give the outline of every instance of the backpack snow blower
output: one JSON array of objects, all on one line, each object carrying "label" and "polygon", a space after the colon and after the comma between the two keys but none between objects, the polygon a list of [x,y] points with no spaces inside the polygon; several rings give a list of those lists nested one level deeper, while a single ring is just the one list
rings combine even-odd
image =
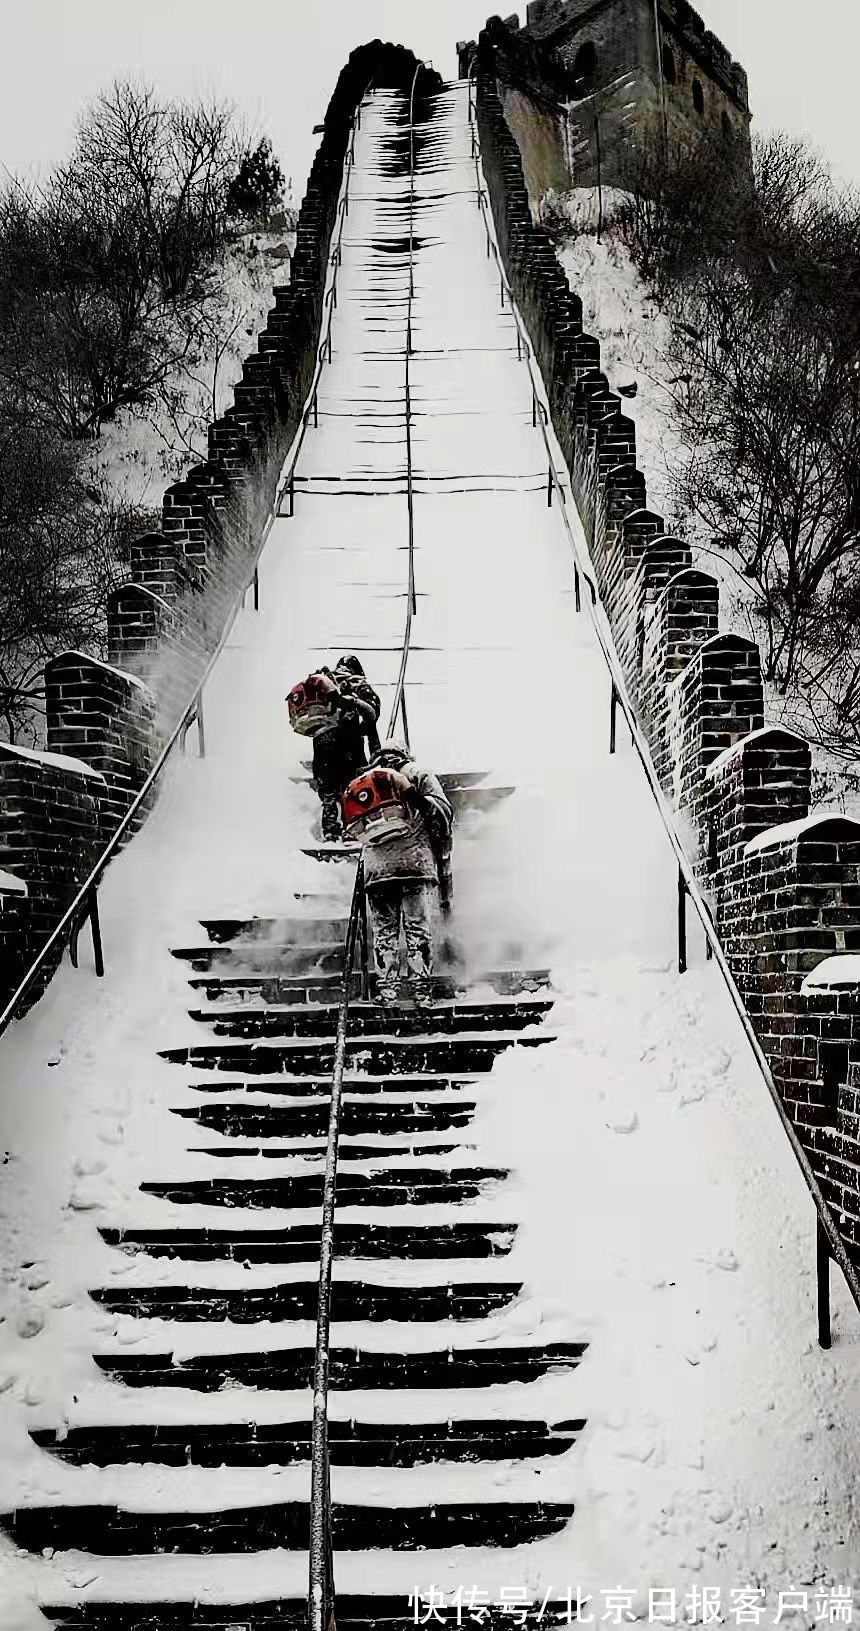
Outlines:
[{"label": "backpack snow blower", "polygon": [[407,831],[412,824],[403,800],[403,778],[396,772],[383,768],[376,768],[367,771],[354,779],[345,790],[341,800],[344,826],[351,841],[361,840],[370,832],[385,832]]},{"label": "backpack snow blower", "polygon": [[339,687],[325,674],[311,674],[304,682],[297,685],[289,692],[287,699],[290,723],[293,729],[302,736],[314,737],[324,731],[331,729],[336,722],[336,702]]}]

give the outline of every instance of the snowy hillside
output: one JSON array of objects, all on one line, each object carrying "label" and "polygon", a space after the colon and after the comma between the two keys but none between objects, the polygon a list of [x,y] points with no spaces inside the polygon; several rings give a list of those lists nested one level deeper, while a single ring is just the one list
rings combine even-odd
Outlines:
[{"label": "snowy hillside", "polygon": [[241,375],[244,358],[255,349],[255,338],[273,301],[273,285],[288,282],[293,231],[250,232],[232,241],[211,274],[206,302],[186,354],[145,409],[121,410],[114,421],[103,426],[90,458],[95,483],[113,497],[139,509],[159,511],[164,487],[181,478],[190,464],[207,456],[207,426],[229,406],[232,387]]},{"label": "snowy hillside", "polygon": [[[637,462],[646,479],[649,505],[665,518],[666,530],[690,541],[694,564],[715,577],[720,585],[720,628],[757,641],[761,636],[761,621],[754,588],[733,563],[727,551],[717,547],[699,518],[685,509],[678,490],[681,473],[690,456],[673,405],[674,372],[671,356],[670,319],[643,281],[625,245],[612,233],[612,211],[624,195],[611,188],[604,189],[604,230],[599,240],[597,190],[581,187],[568,193],[548,195],[555,231],[557,254],[572,289],[582,301],[584,328],[600,340],[602,365],[611,390],[622,393],[623,411],[636,425]],[[860,777],[844,754],[835,755],[820,744],[814,748],[814,783],[817,799],[852,814],[860,813]],[[766,721],[785,725],[815,740],[815,701],[793,685],[787,691],[765,679]]]}]

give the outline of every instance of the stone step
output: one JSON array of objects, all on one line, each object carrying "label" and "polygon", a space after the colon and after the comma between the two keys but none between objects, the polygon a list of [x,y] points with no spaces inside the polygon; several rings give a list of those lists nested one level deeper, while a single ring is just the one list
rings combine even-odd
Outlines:
[{"label": "stone step", "polygon": [[[512,1047],[538,1047],[556,1040],[551,1034],[526,1038],[517,1033],[483,1034],[479,1037],[403,1038],[380,1039],[357,1037],[347,1038],[345,1057],[348,1066],[363,1067],[377,1076],[408,1074],[425,1070],[433,1074],[490,1071],[498,1055]],[[167,1061],[203,1070],[241,1072],[259,1076],[309,1074],[332,1071],[334,1063],[334,1044],[329,1038],[294,1042],[203,1044],[164,1050],[158,1055]]]},{"label": "stone step", "polygon": [[[209,1228],[152,1230],[100,1228],[100,1234],[108,1245],[131,1252],[139,1251],[153,1257],[193,1261],[233,1261],[250,1264],[273,1263],[318,1263],[320,1246],[320,1224],[300,1224],[281,1229],[239,1230]],[[411,1258],[479,1258],[503,1256],[511,1251],[517,1229],[515,1224],[454,1223],[438,1225],[349,1224],[338,1221],[336,1236],[337,1257],[363,1260]]]},{"label": "stone step", "polygon": [[[446,1075],[420,1075],[396,1074],[389,1079],[363,1074],[345,1074],[345,1100],[352,1096],[379,1098],[389,1094],[401,1095],[412,1093],[423,1095],[428,1093],[451,1094],[474,1088],[481,1077],[453,1077]],[[269,1096],[324,1099],[327,1105],[331,1095],[331,1074],[324,1076],[303,1075],[267,1077],[264,1083],[256,1079],[247,1082],[219,1080],[187,1083],[189,1091],[204,1094],[252,1093],[258,1095],[264,1093]]]},{"label": "stone step", "polygon": [[[339,1207],[460,1204],[480,1197],[492,1185],[509,1176],[505,1169],[473,1167],[398,1166],[370,1172],[339,1172],[335,1191]],[[255,1178],[218,1177],[184,1181],[180,1180],[141,1183],[141,1192],[175,1203],[260,1209],[269,1208],[290,1209],[322,1205],[323,1172]]]},{"label": "stone step", "polygon": [[[31,1430],[30,1439],[39,1447],[72,1464],[105,1466],[130,1463],[176,1466],[249,1466],[288,1465],[309,1460],[312,1428],[309,1420],[278,1423],[250,1423],[130,1424],[70,1428],[61,1433],[50,1430]],[[335,1465],[362,1467],[409,1467],[427,1463],[534,1459],[566,1453],[586,1424],[583,1419],[556,1423],[489,1418],[422,1423],[330,1422],[328,1430],[330,1460]]]},{"label": "stone step", "polygon": [[[329,1116],[329,1103],[321,1097],[315,1103],[290,1105],[219,1103],[173,1108],[172,1114],[229,1137],[268,1137],[320,1138],[326,1135]],[[342,1138],[370,1134],[443,1132],[449,1129],[467,1127],[474,1118],[476,1101],[440,1102],[417,1100],[379,1104],[349,1096],[343,1100],[339,1125]]]},{"label": "stone step", "polygon": [[[341,987],[341,975],[338,970],[316,976],[251,973],[193,978],[188,983],[193,990],[203,991],[210,1002],[246,1001],[285,1004],[303,1002],[326,1004]],[[551,983],[550,971],[546,969],[521,970],[500,968],[472,975],[471,985],[488,985],[497,995],[511,997],[536,993],[549,987]],[[434,976],[432,986],[434,1000],[452,1000],[468,998],[469,991],[466,982],[453,973]],[[356,971],[351,981],[351,998],[359,1001],[361,994],[361,975]],[[376,989],[376,974],[370,973],[370,989],[373,994]],[[206,955],[209,948],[202,948],[198,955]]]},{"label": "stone step", "polygon": [[[511,1383],[526,1383],[553,1371],[575,1369],[586,1349],[586,1343],[555,1343],[507,1347],[483,1345],[477,1348],[449,1347],[403,1353],[352,1348],[332,1348],[330,1356],[330,1388],[345,1393],[370,1389],[408,1389],[439,1390],[488,1387]],[[180,1387],[208,1393],[232,1386],[278,1392],[309,1389],[314,1357],[312,1346],[248,1352],[203,1354],[174,1359],[171,1353],[160,1354],[120,1352],[94,1355],[96,1364],[113,1379],[131,1387]]]},{"label": "stone step", "polygon": [[203,972],[212,969],[241,969],[258,974],[293,974],[308,979],[315,973],[340,975],[343,965],[343,942],[339,940],[309,940],[301,943],[271,944],[264,941],[230,945],[213,945],[185,948],[171,948],[171,957],[186,962],[196,971]]},{"label": "stone step", "polygon": [[314,940],[319,942],[332,941],[342,945],[346,934],[348,917],[342,914],[325,916],[274,917],[270,918],[256,917],[240,919],[232,918],[200,919],[200,923],[210,942],[218,945],[239,942],[243,951],[251,949],[261,940],[265,942],[271,941],[286,945]]},{"label": "stone step", "polygon": [[[188,1153],[218,1160],[293,1160],[298,1158],[309,1162],[324,1157],[327,1146],[327,1140],[299,1140],[287,1145],[272,1143],[255,1144],[225,1139],[217,1146],[188,1146]],[[411,1141],[396,1142],[387,1137],[385,1143],[364,1143],[349,1139],[339,1143],[338,1158],[340,1166],[345,1166],[408,1156],[438,1157],[476,1149],[472,1144]]]},{"label": "stone step", "polygon": [[[264,1602],[219,1604],[192,1602],[131,1603],[88,1602],[67,1606],[43,1606],[40,1612],[55,1624],[76,1631],[307,1631],[308,1611],[305,1597]],[[565,1597],[544,1603],[542,1591],[531,1605],[518,1606],[515,1618],[508,1607],[481,1604],[474,1617],[465,1610],[462,1622],[464,1627],[480,1627],[480,1631],[536,1631],[571,1625],[577,1606]],[[402,1631],[405,1625],[414,1623],[414,1609],[405,1590],[400,1596],[355,1596],[338,1593],[336,1601],[336,1631]],[[455,1623],[455,1608],[451,1605],[444,1623]],[[418,1605],[419,1624],[427,1611],[426,1602]],[[430,1622],[431,1628],[440,1623],[438,1617]]]},{"label": "stone step", "polygon": [[[252,1286],[226,1290],[190,1286],[112,1287],[95,1289],[89,1294],[100,1306],[117,1315],[182,1322],[225,1321],[235,1324],[316,1320],[319,1282],[310,1279],[271,1286]],[[407,1286],[369,1283],[365,1280],[334,1281],[331,1303],[332,1319],[345,1321],[434,1322],[444,1320],[465,1321],[488,1317],[511,1304],[522,1291],[522,1282],[478,1284],[458,1283]]]},{"label": "stone step", "polygon": [[[496,1002],[437,1004],[427,1009],[386,1008],[374,1003],[357,1002],[349,1008],[349,1032],[352,1037],[419,1037],[470,1034],[487,1031],[518,1031],[541,1023],[553,1006],[551,999],[532,999],[514,1002],[500,999]],[[337,1028],[340,1010],[336,1003],[324,1006],[252,1007],[201,1009],[189,1011],[193,1021],[208,1024],[216,1036],[248,1038],[309,1037],[320,1038],[333,1035]]]},{"label": "stone step", "polygon": [[[107,1505],[25,1506],[0,1517],[0,1527],[16,1545],[36,1554],[49,1548],[112,1557],[176,1553],[191,1555],[253,1553],[276,1549],[307,1551],[309,1510],[307,1502],[288,1502],[210,1511],[133,1510]],[[343,1551],[406,1550],[460,1546],[509,1548],[538,1540],[563,1529],[575,1511],[572,1503],[516,1502],[486,1502],[415,1507],[334,1505],[332,1511],[332,1543]]]},{"label": "stone step", "polygon": [[[466,789],[478,787],[487,779],[489,771],[464,771],[439,772],[438,778],[445,792],[449,793],[451,788],[458,787]],[[291,777],[294,783],[310,784],[313,771],[313,761],[309,759],[304,759],[300,762],[307,773],[304,777]]]}]

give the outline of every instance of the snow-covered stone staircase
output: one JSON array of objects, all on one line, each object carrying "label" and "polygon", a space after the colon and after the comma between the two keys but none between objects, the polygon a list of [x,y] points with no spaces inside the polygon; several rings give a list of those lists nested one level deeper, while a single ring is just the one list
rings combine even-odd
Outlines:
[{"label": "snow-covered stone staircase", "polygon": [[[463,1463],[535,1461],[567,1451],[584,1422],[499,1414],[492,1390],[578,1364],[582,1343],[499,1342],[491,1323],[523,1290],[503,1269],[517,1230],[497,1214],[507,1173],[485,1164],[466,1141],[479,1094],[491,1088],[492,1063],[507,1048],[542,1046],[553,1039],[541,1026],[552,1004],[540,973],[507,969],[488,976],[505,994],[476,1002],[449,977],[429,1012],[354,1003],[338,1184],[331,1380],[336,1405],[331,1427],[332,1467],[359,1469],[351,1494],[341,1495],[334,1470],[334,1548],[352,1551],[523,1545],[565,1525],[573,1507],[557,1501],[458,1497],[454,1468]],[[172,1278],[92,1288],[93,1299],[112,1313],[175,1326],[265,1326],[267,1342],[235,1351],[164,1352],[101,1352],[95,1361],[112,1380],[141,1393],[138,1420],[33,1432],[36,1444],[73,1465],[268,1468],[307,1463],[310,1451],[309,1381],[312,1370],[323,1153],[335,1004],[317,999],[319,945],[335,946],[342,919],[206,924],[220,961],[207,975],[208,1006],[192,1013],[207,1037],[199,1044],[162,1054],[186,1075],[200,1105],[176,1112],[210,1141],[189,1151],[213,1159],[211,1178],[145,1183],[143,1190],[166,1201],[230,1214],[232,1227],[102,1230],[107,1243],[144,1261],[170,1261]],[[104,1556],[192,1555],[307,1548],[308,1498],[221,1507],[214,1484],[212,1509],[187,1511],[85,1504],[27,1507],[5,1521],[19,1545]],[[263,1626],[274,1612],[264,1605],[231,1605],[222,1620],[173,1604],[99,1605],[88,1611],[47,1610],[58,1622],[83,1627]],[[446,1499],[422,1499],[419,1483],[399,1484],[399,1471],[443,1463],[453,1470]],[[234,1420],[205,1421],[199,1395],[240,1388],[245,1410]],[[165,1388],[181,1389],[196,1405],[186,1420],[145,1403]],[[362,1502],[361,1476],[392,1479],[387,1507]],[[278,1265],[279,1278],[269,1285],[242,1283],[258,1264]],[[247,1398],[255,1388],[273,1396],[264,1422],[255,1419]],[[417,1389],[443,1404],[427,1420],[409,1399]],[[485,1415],[458,1401],[483,1388],[493,1403]],[[225,1263],[241,1272],[213,1285],[202,1266]],[[367,1599],[363,1613],[371,1624],[386,1617],[386,1604]],[[258,1228],[257,1215],[273,1208],[284,1217],[277,1228]],[[383,1410],[363,1415],[362,1400],[384,1390]],[[246,1000],[236,1005],[233,966],[241,966]],[[204,946],[182,952],[193,966],[206,958]],[[278,982],[283,967],[290,968],[289,1001]],[[278,1609],[301,1621],[300,1601]],[[255,946],[266,972],[255,971]]]},{"label": "snow-covered stone staircase", "polygon": [[[21,1551],[48,1559],[31,1591],[50,1620],[89,1631],[162,1631],[304,1625],[306,1613],[310,1422],[323,1163],[346,903],[343,895],[297,894],[294,915],[260,885],[269,858],[264,845],[259,873],[250,852],[239,870],[260,915],[211,916],[190,940],[146,940],[149,958],[185,963],[190,996],[142,1037],[131,1013],[135,1092],[160,1094],[147,1164],[118,1214],[101,1214],[99,1274],[85,1282],[96,1333],[66,1407],[30,1430],[41,1470],[30,1463],[1,1523]],[[576,1322],[553,1312],[545,1335],[530,1287],[506,1269],[522,1214],[505,1160],[482,1155],[479,1126],[494,1095],[494,1067],[538,1060],[551,1042],[547,969],[526,967],[515,920],[489,958],[438,975],[431,1011],[387,1013],[352,989],[336,1223],[330,1403],[333,1516],[339,1624],[362,1628],[408,1617],[408,1582],[423,1584],[429,1557],[452,1584],[464,1572],[484,1582],[499,1548],[518,1547],[518,1566],[567,1525],[573,1510],[564,1459],[583,1425],[567,1383],[586,1349]],[[385,92],[369,100],[359,134],[331,362],[320,393],[318,431],[306,442],[294,519],[276,522],[270,629],[263,570],[261,657],[222,699],[222,754],[245,756],[248,824],[266,830],[276,877],[287,850],[312,843],[307,787],[293,789],[293,820],[278,827],[283,748],[270,721],[291,674],[347,649],[370,653],[369,676],[388,700],[398,670],[405,603],[403,409],[406,261],[403,252],[404,99]],[[459,551],[457,593],[450,593],[453,513],[469,539],[545,524],[544,486],[509,313],[501,312],[476,200],[465,85],[446,93],[419,139],[413,380],[415,492],[420,508],[418,631],[410,661],[410,718],[417,753],[444,765],[455,705],[462,743],[507,766],[505,712],[522,690],[505,623],[482,636],[472,607],[483,599],[488,566]],[[449,779],[465,843],[512,790],[467,770]],[[201,795],[197,818],[230,865],[244,819],[229,800],[245,796],[238,771],[222,780],[218,808]],[[535,565],[510,598],[517,639],[528,616],[546,637],[546,601]],[[81,1067],[106,1078],[117,1066],[118,1017],[108,1047]],[[151,968],[130,961],[119,1001],[134,1006]],[[469,714],[476,656],[495,705]],[[218,912],[224,882],[211,858],[198,868]],[[315,849],[321,858],[346,861],[343,847]],[[187,836],[180,816],[165,843]],[[345,865],[325,871],[343,886]]]}]

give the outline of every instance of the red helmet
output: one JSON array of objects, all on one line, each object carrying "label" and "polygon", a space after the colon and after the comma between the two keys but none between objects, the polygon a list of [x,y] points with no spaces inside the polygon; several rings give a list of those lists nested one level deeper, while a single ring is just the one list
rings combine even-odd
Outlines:
[{"label": "red helmet", "polygon": [[298,734],[312,737],[332,724],[334,711],[333,702],[338,693],[338,686],[325,674],[311,674],[304,682],[295,686],[288,695],[287,699],[291,726]]},{"label": "red helmet", "polygon": [[375,827],[384,827],[389,831],[395,826],[406,826],[409,822],[408,813],[403,803],[403,795],[407,784],[404,777],[396,771],[382,768],[370,769],[354,779],[346,788],[341,799],[344,824],[351,837],[360,838]]}]

